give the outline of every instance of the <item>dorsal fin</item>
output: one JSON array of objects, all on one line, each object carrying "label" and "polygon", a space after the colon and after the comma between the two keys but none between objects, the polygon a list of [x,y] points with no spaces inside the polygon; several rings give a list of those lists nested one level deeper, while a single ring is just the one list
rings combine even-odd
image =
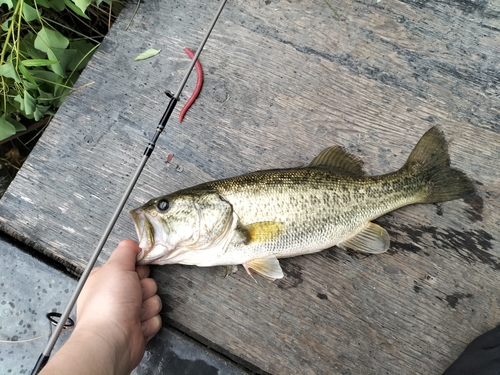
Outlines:
[{"label": "dorsal fin", "polygon": [[362,169],[362,161],[340,146],[333,146],[323,150],[318,156],[316,156],[308,166],[309,167],[323,168],[336,171],[347,175],[360,177],[365,175]]}]

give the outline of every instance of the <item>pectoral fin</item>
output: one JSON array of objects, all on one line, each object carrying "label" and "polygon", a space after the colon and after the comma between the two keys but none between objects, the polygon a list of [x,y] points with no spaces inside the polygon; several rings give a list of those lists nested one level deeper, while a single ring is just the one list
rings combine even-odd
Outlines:
[{"label": "pectoral fin", "polygon": [[258,222],[247,225],[239,229],[245,239],[245,244],[258,243],[266,242],[274,240],[284,231],[285,227],[284,223],[278,222],[267,221],[265,222]]},{"label": "pectoral fin", "polygon": [[272,280],[283,278],[283,273],[278,260],[275,256],[266,256],[268,257],[252,259],[246,262],[243,265],[249,275],[252,276],[252,271],[261,275],[262,276]]},{"label": "pectoral fin", "polygon": [[340,248],[349,248],[356,251],[372,254],[379,254],[387,251],[390,245],[390,239],[386,230],[378,225],[370,222],[363,230],[351,238],[338,245]]}]

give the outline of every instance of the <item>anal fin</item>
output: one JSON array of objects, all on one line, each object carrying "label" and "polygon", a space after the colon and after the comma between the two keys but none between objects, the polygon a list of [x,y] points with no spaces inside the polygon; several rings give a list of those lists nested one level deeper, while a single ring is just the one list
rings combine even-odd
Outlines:
[{"label": "anal fin", "polygon": [[244,263],[243,265],[249,275],[252,276],[252,271],[259,274],[264,277],[273,280],[283,278],[283,273],[278,260],[276,257],[271,255],[266,257],[260,258],[252,259]]},{"label": "anal fin", "polygon": [[364,229],[353,237],[337,245],[342,248],[348,248],[360,252],[371,254],[379,254],[387,251],[390,245],[390,239],[389,235],[385,229],[376,224],[369,222]]}]

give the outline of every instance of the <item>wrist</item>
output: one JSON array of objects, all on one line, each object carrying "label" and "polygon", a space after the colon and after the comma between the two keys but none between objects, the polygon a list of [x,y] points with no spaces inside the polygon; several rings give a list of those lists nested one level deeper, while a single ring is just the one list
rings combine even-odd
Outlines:
[{"label": "wrist", "polygon": [[[132,369],[125,368],[128,363],[126,359],[127,355],[127,339],[122,332],[111,333],[110,326],[100,328],[96,325],[91,327],[87,327],[83,325],[78,326],[78,323],[73,334],[74,344],[84,348],[88,356],[89,361],[94,361],[99,365],[99,369],[106,369],[106,374],[122,374],[130,372]],[[102,372],[90,372],[97,374]]]},{"label": "wrist", "polygon": [[54,356],[48,363],[40,375],[61,374],[81,375],[120,374],[127,374],[132,370],[125,367],[129,364],[126,358],[126,345],[112,339],[106,334],[106,330],[88,329],[83,325],[76,328],[66,343]]}]

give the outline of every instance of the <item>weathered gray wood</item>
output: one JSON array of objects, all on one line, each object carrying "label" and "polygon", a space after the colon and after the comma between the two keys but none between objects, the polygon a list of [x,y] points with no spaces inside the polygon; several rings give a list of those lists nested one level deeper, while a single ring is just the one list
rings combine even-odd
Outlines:
[{"label": "weathered gray wood", "polygon": [[[477,1],[330,1],[342,18],[340,22],[324,1],[282,1],[250,2],[235,0],[228,4],[201,58],[206,78],[201,95],[181,125],[171,120],[126,207],[133,208],[152,197],[211,179],[226,177],[258,169],[292,166],[309,162],[322,148],[335,144],[346,146],[365,161],[365,170],[375,175],[399,169],[420,136],[432,125],[439,125],[449,139],[452,164],[468,173],[479,184],[477,197],[442,204],[407,207],[377,220],[391,233],[392,245],[388,254],[366,257],[335,249],[282,261],[286,278],[272,283],[260,278],[258,285],[241,270],[225,279],[221,269],[180,266],[156,267],[154,271],[163,299],[165,321],[251,367],[275,374],[414,374],[436,374],[442,372],[475,336],[499,324],[500,197],[500,8],[497,2]],[[216,2],[162,1],[158,12],[150,2],[143,3],[129,31],[123,31],[134,6],[125,9],[79,81],[80,85],[93,83],[68,98],[0,203],[1,228],[78,272],[87,260],[133,172],[165,106],[164,89],[175,90],[189,62],[181,48],[196,47],[217,6]],[[124,212],[106,247],[103,261],[120,239],[135,236],[131,221]],[[133,58],[149,47],[162,48],[160,56],[136,63]],[[194,75],[182,97],[185,101],[194,84]],[[169,152],[176,154],[170,165],[164,161]]]}]

